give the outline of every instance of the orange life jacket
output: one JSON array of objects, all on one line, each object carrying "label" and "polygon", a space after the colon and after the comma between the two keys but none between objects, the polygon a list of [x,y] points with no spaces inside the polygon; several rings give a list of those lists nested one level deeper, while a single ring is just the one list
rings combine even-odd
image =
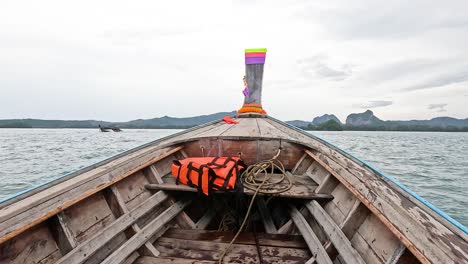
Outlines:
[{"label": "orange life jacket", "polygon": [[177,179],[175,184],[182,183],[197,188],[199,192],[208,195],[210,190],[232,190],[236,189],[238,181],[237,180],[240,176],[242,171],[246,166],[240,158],[234,157],[196,157],[179,160],[174,160],[172,164],[172,175]]}]

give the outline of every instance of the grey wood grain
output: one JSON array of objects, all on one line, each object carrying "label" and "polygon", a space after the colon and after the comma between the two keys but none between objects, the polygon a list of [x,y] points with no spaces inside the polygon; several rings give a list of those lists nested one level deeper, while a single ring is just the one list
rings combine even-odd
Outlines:
[{"label": "grey wood grain", "polygon": [[316,201],[312,201],[305,204],[312,215],[325,232],[328,237],[345,261],[347,263],[353,263],[364,264],[365,262],[356,250],[352,246],[348,239],[338,226],[325,211]]},{"label": "grey wood grain", "polygon": [[332,261],[325,250],[320,241],[311,228],[301,213],[292,205],[290,205],[290,215],[295,225],[304,238],[310,250],[316,259],[318,264],[332,264]]},{"label": "grey wood grain", "polygon": [[130,226],[146,213],[166,199],[167,199],[167,195],[163,192],[158,192],[152,196],[139,206],[115,220],[112,224],[103,229],[75,248],[57,262],[58,264],[79,263],[85,262],[88,258],[121,232]]}]

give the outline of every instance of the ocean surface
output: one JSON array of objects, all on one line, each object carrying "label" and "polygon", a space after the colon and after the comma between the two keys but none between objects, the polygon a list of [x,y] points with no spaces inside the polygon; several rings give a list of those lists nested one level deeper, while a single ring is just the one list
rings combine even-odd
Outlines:
[{"label": "ocean surface", "polygon": [[[464,225],[468,227],[468,133],[422,132],[359,132],[355,131],[335,132],[312,132],[312,133],[344,149],[396,179],[438,207]],[[126,130],[120,133],[102,133],[93,129],[0,129],[0,199],[11,195],[99,161],[124,151],[179,131],[174,129],[160,130]]]}]

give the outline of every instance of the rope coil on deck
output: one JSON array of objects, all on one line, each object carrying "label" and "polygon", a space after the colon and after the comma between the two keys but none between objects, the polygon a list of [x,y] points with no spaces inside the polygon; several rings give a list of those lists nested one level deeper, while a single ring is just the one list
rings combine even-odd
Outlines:
[{"label": "rope coil on deck", "polygon": [[[223,259],[228,252],[243,229],[248,219],[256,197],[258,193],[266,194],[269,195],[281,193],[288,191],[293,186],[293,178],[287,174],[282,163],[278,159],[282,149],[278,149],[277,154],[271,159],[259,162],[253,165],[251,165],[241,174],[241,180],[245,188],[255,191],[252,197],[245,216],[239,229],[227,247],[220,256],[218,263],[221,264]],[[275,169],[281,172],[282,177],[274,181],[270,180],[275,171]],[[276,186],[286,180],[289,182],[285,187],[279,189],[271,189],[272,186]]]}]

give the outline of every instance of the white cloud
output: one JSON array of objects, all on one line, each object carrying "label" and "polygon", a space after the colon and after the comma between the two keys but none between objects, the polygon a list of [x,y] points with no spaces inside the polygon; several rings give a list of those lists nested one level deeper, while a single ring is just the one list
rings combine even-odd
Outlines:
[{"label": "white cloud", "polygon": [[242,104],[243,49],[249,47],[268,47],[265,71],[263,103],[269,113],[281,119],[310,119],[321,113],[333,113],[343,119],[364,101],[368,107],[377,98],[390,98],[394,103],[377,109],[384,119],[410,119],[428,117],[427,106],[440,99],[448,103],[446,115],[468,117],[468,109],[464,106],[468,89],[465,69],[468,64],[467,1],[428,2],[424,1],[272,1],[214,1],[98,1],[67,2],[63,1],[1,1],[0,6],[0,118],[48,118],[126,120],[167,115],[188,116],[236,109]]},{"label": "white cloud", "polygon": [[444,112],[448,111],[444,108],[449,104],[444,103],[440,103],[438,104],[429,104],[428,107],[429,110],[434,110],[438,112]]},{"label": "white cloud", "polygon": [[359,104],[354,106],[357,107],[364,109],[368,109],[382,107],[388,106],[393,104],[393,101],[379,100],[372,100],[364,104]]}]

